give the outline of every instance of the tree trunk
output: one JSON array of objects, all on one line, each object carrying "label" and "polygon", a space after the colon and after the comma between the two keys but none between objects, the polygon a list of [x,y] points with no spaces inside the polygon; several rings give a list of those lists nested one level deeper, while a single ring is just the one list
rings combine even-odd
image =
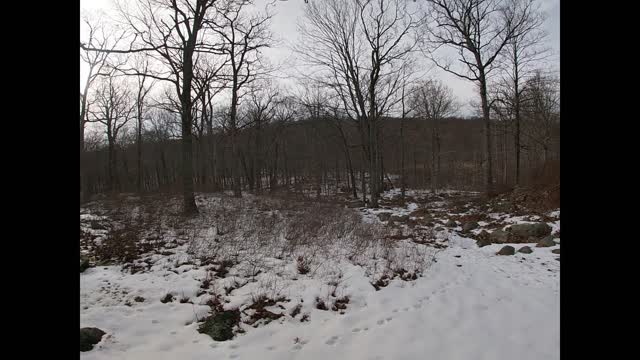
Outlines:
[{"label": "tree trunk", "polygon": [[237,104],[238,100],[237,93],[237,76],[234,76],[230,114],[231,130],[230,138],[232,147],[232,164],[231,168],[233,183],[233,191],[235,197],[242,197],[239,166],[240,158],[237,147]]},{"label": "tree trunk", "polygon": [[[400,128],[400,136],[401,168],[401,198],[404,200],[406,192],[405,165],[405,157],[404,134],[404,101],[403,104],[403,114],[401,119]],[[404,97],[404,90],[403,95]]]},{"label": "tree trunk", "polygon": [[484,123],[485,127],[486,149],[485,190],[487,196],[492,196],[494,192],[492,168],[493,163],[492,152],[491,123],[490,125],[490,111],[488,101],[486,81],[484,71],[481,70],[480,75],[480,91]]},{"label": "tree trunk", "polygon": [[[185,215],[192,215],[198,213],[198,209],[195,200],[194,191],[193,174],[192,117],[192,107],[191,90],[193,74],[193,63],[192,59],[193,49],[193,45],[191,45],[184,49],[183,56],[184,61],[183,68],[183,82],[182,91],[180,99],[182,109],[182,129],[181,133],[182,137],[182,161],[183,211]],[[195,38],[194,40],[190,42],[195,42]]]}]

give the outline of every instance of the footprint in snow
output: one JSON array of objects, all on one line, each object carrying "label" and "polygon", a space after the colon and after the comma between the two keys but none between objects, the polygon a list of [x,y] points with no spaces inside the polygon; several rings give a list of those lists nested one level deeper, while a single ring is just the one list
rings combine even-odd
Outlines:
[{"label": "footprint in snow", "polygon": [[403,312],[404,310],[405,312],[409,310],[409,309],[410,308],[407,307],[403,308]]},{"label": "footprint in snow", "polygon": [[293,346],[292,350],[294,351],[298,351],[302,349],[302,344],[295,344],[297,345]]},{"label": "footprint in snow", "polygon": [[239,355],[237,354],[231,354],[229,357],[229,358],[234,359],[239,357]]},{"label": "footprint in snow", "polygon": [[229,346],[230,349],[234,349],[238,348],[238,345],[237,344],[233,344]]},{"label": "footprint in snow", "polygon": [[355,332],[353,333],[358,332],[362,330],[359,328],[355,328],[351,330],[353,331],[351,332]]},{"label": "footprint in snow", "polygon": [[270,351],[273,351],[275,348],[275,346],[267,346],[266,349]]},{"label": "footprint in snow", "polygon": [[177,331],[171,331],[170,334],[172,335],[176,335],[177,333]]},{"label": "footprint in snow", "polygon": [[423,306],[420,304],[416,304],[412,306],[416,309],[419,309]]},{"label": "footprint in snow", "polygon": [[381,319],[377,321],[378,326],[379,325],[382,325],[384,323],[384,319]]},{"label": "footprint in snow", "polygon": [[325,344],[330,345],[334,345],[337,341],[340,338],[337,336],[332,336],[332,337],[328,339],[325,343]]},{"label": "footprint in snow", "polygon": [[215,343],[213,343],[209,345],[211,346],[209,347],[213,348],[217,348],[219,346]]},{"label": "footprint in snow", "polygon": [[160,322],[157,320],[152,320],[152,322],[151,320],[152,324],[157,324]]},{"label": "footprint in snow", "polygon": [[397,313],[398,311],[398,309],[393,309],[392,311],[393,313]]}]

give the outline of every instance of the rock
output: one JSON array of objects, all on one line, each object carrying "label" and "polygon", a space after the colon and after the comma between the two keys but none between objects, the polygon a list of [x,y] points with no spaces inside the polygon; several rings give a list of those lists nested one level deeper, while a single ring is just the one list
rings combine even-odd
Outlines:
[{"label": "rock", "polygon": [[507,245],[506,245],[498,252],[495,254],[500,255],[514,255],[515,253],[515,248],[511,246]]},{"label": "rock", "polygon": [[388,221],[391,217],[391,213],[389,212],[382,212],[377,214],[378,218],[382,221]]},{"label": "rock", "polygon": [[359,208],[363,206],[361,201],[352,201],[354,202],[350,202],[346,205],[347,207],[348,208]]},{"label": "rock", "polygon": [[479,226],[477,222],[468,222],[462,225],[462,232],[466,232],[465,233],[475,229]]},{"label": "rock", "polygon": [[521,248],[518,251],[519,253],[523,253],[528,254],[532,253],[533,251],[529,246],[525,246]]},{"label": "rock", "polygon": [[85,352],[83,351],[88,351],[93,349],[94,345],[100,342],[105,332],[97,328],[88,327],[80,329],[80,351]]},{"label": "rock", "polygon": [[233,338],[233,327],[239,323],[240,319],[240,312],[237,310],[231,310],[219,312],[207,318],[198,328],[198,332],[208,335],[215,341],[225,341]]},{"label": "rock", "polygon": [[446,230],[444,228],[439,226],[440,227],[437,227],[433,230],[437,231],[441,231]]},{"label": "rock", "polygon": [[450,227],[456,227],[457,225],[457,224],[453,219],[452,221],[451,219],[446,222],[445,226]]},{"label": "rock", "polygon": [[538,242],[536,246],[539,247],[549,247],[554,246],[557,244],[553,240],[552,236],[547,236]]},{"label": "rock", "polygon": [[498,229],[489,234],[489,239],[491,243],[506,243],[510,242],[510,233],[507,232],[503,230]]},{"label": "rock", "polygon": [[512,234],[514,238],[516,238],[520,240],[527,239],[527,240],[532,237],[538,239],[551,234],[552,229],[548,224],[544,223],[534,223],[530,224],[519,224],[513,225],[508,229]]},{"label": "rock", "polygon": [[552,253],[555,254],[560,254],[560,250],[559,248],[557,249],[552,250]]},{"label": "rock", "polygon": [[485,238],[481,238],[477,240],[476,241],[476,245],[477,243],[478,247],[483,247],[489,245],[491,245],[491,241],[489,239]]},{"label": "rock", "polygon": [[560,261],[560,257],[559,257],[555,259],[558,261]]},{"label": "rock", "polygon": [[86,269],[90,267],[89,259],[81,256],[80,261],[80,273],[84,272]]},{"label": "rock", "polygon": [[403,215],[401,216],[395,215],[391,217],[391,220],[401,222],[405,222],[409,219],[409,215]]},{"label": "rock", "polygon": [[503,202],[496,204],[492,206],[494,210],[494,211],[499,212],[508,213],[512,212],[516,210],[513,203],[512,203],[508,201],[503,201]]},{"label": "rock", "polygon": [[425,216],[421,219],[418,219],[418,224],[425,226],[432,226],[434,225],[433,220],[434,219],[429,216]]},{"label": "rock", "polygon": [[169,293],[160,300],[162,303],[166,303],[171,302],[175,299],[174,298],[172,294]]}]

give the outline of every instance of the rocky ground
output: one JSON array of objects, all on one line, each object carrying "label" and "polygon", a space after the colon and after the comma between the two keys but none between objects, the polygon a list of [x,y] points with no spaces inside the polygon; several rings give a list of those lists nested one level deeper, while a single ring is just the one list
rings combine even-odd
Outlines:
[{"label": "rocky ground", "polygon": [[179,200],[156,197],[142,198],[128,196],[91,203],[81,209],[81,350],[83,359],[233,358],[316,359],[331,357],[355,359],[417,359],[428,353],[433,358],[462,359],[559,359],[559,271],[560,211],[536,201],[533,206],[520,194],[509,194],[486,202],[478,193],[445,191],[435,195],[422,191],[408,191],[403,200],[395,188],[385,193],[379,209],[360,208],[359,204],[338,198],[326,203],[249,195],[240,200],[222,195],[198,194],[197,199],[201,212],[197,218],[185,219],[179,215]]}]

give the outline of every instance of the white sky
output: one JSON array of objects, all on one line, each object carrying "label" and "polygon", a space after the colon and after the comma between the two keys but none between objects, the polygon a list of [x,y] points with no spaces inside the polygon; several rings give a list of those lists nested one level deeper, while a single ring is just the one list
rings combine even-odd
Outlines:
[{"label": "white sky", "polygon": [[[297,21],[303,17],[304,0],[288,0],[286,1],[276,1],[275,12],[271,29],[276,38],[281,40],[277,45],[266,51],[272,62],[280,63],[292,59],[290,46],[296,42],[298,35],[296,28]],[[547,15],[547,20],[545,24],[545,29],[549,35],[548,45],[556,55],[554,68],[559,69],[560,31],[560,0],[539,0],[543,10]],[[435,68],[429,75],[439,78],[452,88],[460,103],[464,105],[461,115],[468,115],[472,113],[467,105],[470,100],[475,100],[477,96],[474,84],[470,82]],[[109,12],[113,0],[80,0],[81,13],[85,10],[90,12],[101,10]],[[85,77],[88,70],[87,66],[81,62],[80,66],[81,76],[81,89],[83,86]],[[284,66],[281,76],[285,77],[295,70],[290,66]],[[81,39],[85,36],[85,29],[81,21]],[[255,0],[257,5],[263,4],[268,0]]]}]

